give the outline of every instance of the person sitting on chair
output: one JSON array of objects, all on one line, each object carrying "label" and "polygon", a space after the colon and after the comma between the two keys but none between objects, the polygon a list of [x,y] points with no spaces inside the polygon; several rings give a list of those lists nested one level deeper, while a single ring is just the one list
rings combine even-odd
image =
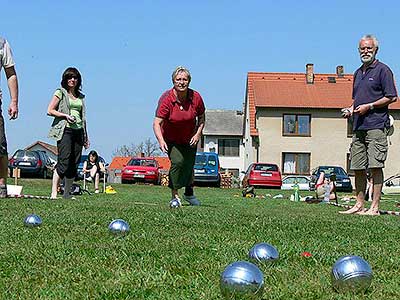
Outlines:
[{"label": "person sitting on chair", "polygon": [[326,185],[329,185],[329,192],[330,190],[329,200],[336,200],[336,190],[335,183],[336,177],[333,173],[330,177],[325,176],[325,172],[322,171],[319,176],[319,177],[315,186],[316,191],[316,195],[318,199],[324,199],[325,193],[325,189]]},{"label": "person sitting on chair", "polygon": [[373,199],[373,177],[371,175],[371,171],[368,169],[366,173],[367,181],[365,196],[365,200],[368,201],[368,200],[372,201]]},{"label": "person sitting on chair", "polygon": [[101,173],[105,173],[105,168],[104,164],[100,161],[99,162],[99,157],[96,151],[92,150],[88,155],[88,159],[84,162],[83,166],[84,180],[91,181],[89,182],[94,181],[95,191],[95,193],[99,193],[99,187],[100,175]]}]

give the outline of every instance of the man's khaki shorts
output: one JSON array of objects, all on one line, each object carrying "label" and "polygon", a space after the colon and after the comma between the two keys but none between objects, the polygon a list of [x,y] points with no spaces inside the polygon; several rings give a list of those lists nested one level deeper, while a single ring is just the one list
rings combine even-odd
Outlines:
[{"label": "man's khaki shorts", "polygon": [[350,151],[350,158],[351,162],[350,167],[353,170],[365,170],[369,168],[384,168],[384,163],[387,157],[388,145],[386,129],[372,129],[370,130],[365,130],[355,131],[352,140]]}]

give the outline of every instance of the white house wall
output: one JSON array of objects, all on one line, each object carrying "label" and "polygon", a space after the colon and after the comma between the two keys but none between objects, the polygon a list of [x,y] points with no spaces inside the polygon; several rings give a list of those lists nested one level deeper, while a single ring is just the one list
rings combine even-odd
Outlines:
[{"label": "white house wall", "polygon": [[244,170],[243,166],[243,162],[245,150],[242,141],[242,137],[238,136],[204,136],[204,152],[212,152],[210,148],[215,148],[215,153],[219,153],[218,148],[218,139],[239,139],[239,157],[232,157],[222,156],[219,154],[219,157],[221,168],[228,169],[238,169],[239,172]]},{"label": "white house wall", "polygon": [[[310,168],[312,169],[320,165],[337,165],[346,168],[347,158],[351,141],[351,138],[347,137],[347,121],[340,117],[340,110],[300,109],[258,109],[256,122],[259,134],[259,162],[270,162],[278,164],[282,171],[282,152],[310,153]],[[282,131],[283,113],[287,114],[311,114],[311,137],[291,137],[282,135]],[[398,158],[398,153],[400,153],[400,112],[392,111],[391,114],[395,120],[395,133],[390,137],[391,145],[389,148],[388,157],[384,171],[386,177],[400,172],[400,164]]]},{"label": "white house wall", "polygon": [[246,170],[250,163],[255,162],[256,160],[256,150],[254,146],[253,145],[252,137],[250,135],[250,124],[249,105],[249,101],[246,101],[245,104],[246,105],[245,110],[245,124],[244,137],[243,144],[244,148],[243,161],[242,170]]}]

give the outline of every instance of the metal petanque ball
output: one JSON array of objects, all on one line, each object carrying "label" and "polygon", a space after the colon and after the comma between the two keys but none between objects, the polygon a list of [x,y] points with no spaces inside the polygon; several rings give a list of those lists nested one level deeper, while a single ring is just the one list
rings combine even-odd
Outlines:
[{"label": "metal petanque ball", "polygon": [[108,228],[111,233],[115,235],[124,236],[128,234],[130,230],[130,228],[129,224],[125,221],[121,219],[115,219],[117,220],[113,220],[109,225]]},{"label": "metal petanque ball", "polygon": [[254,264],[249,262],[243,261],[239,261],[231,264],[227,266],[221,275],[220,280],[220,285],[222,296],[226,299],[231,299],[252,300],[261,299],[263,293],[264,285],[264,276],[260,269]]},{"label": "metal petanque ball", "polygon": [[42,224],[42,220],[38,215],[32,214],[30,215],[28,215],[24,220],[24,225],[28,227],[36,227],[41,225]]},{"label": "metal petanque ball", "polygon": [[332,269],[331,277],[333,286],[336,291],[341,293],[344,292],[354,292],[352,293],[364,292],[367,290],[371,283],[373,276],[372,270],[370,266],[367,261],[362,258],[358,256],[343,256],[336,261]]},{"label": "metal petanque ball", "polygon": [[275,247],[269,244],[265,243],[259,243],[257,244],[251,248],[248,255],[249,255],[250,260],[258,264],[272,264],[279,260],[279,253]]},{"label": "metal petanque ball", "polygon": [[178,199],[172,199],[169,204],[170,208],[173,209],[179,208],[181,205],[181,204]]}]

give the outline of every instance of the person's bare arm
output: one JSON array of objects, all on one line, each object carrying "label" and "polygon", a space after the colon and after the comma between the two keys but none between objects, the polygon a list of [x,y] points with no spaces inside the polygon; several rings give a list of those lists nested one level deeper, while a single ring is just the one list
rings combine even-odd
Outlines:
[{"label": "person's bare arm", "polygon": [[190,142],[190,146],[192,146],[192,147],[196,145],[200,139],[201,138],[205,123],[205,113],[201,114],[203,115],[198,116],[198,127],[195,134],[191,139]]},{"label": "person's bare arm", "polygon": [[47,113],[50,116],[65,118],[69,123],[74,123],[75,121],[75,119],[71,116],[69,115],[58,111],[57,109],[60,99],[55,95],[54,94],[48,106]]},{"label": "person's bare arm", "polygon": [[368,111],[373,109],[387,106],[392,103],[397,101],[397,97],[383,97],[371,103],[359,105],[354,109],[354,113],[358,113],[361,115],[363,115],[367,113]]},{"label": "person's bare arm", "polygon": [[163,120],[162,118],[156,117],[155,118],[153,122],[153,130],[156,137],[158,141],[160,148],[162,152],[167,153],[168,151],[168,147],[164,139],[162,134],[161,127]]},{"label": "person's bare arm", "polygon": [[18,116],[18,81],[15,69],[12,65],[12,67],[5,68],[5,72],[11,100],[9,105],[8,112],[10,119],[16,119]]}]

